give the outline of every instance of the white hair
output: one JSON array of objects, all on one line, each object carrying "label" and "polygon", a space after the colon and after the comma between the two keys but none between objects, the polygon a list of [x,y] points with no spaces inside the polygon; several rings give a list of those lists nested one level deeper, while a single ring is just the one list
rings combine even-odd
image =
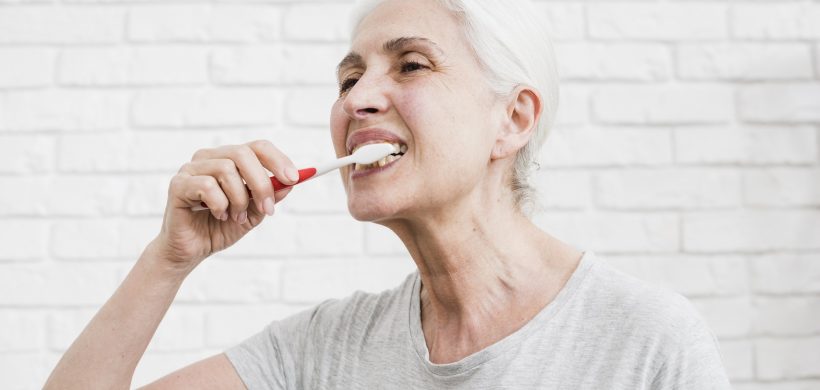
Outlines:
[{"label": "white hair", "polygon": [[[536,10],[530,0],[436,0],[457,17],[468,41],[487,76],[489,87],[500,96],[508,96],[516,87],[524,85],[537,90],[541,96],[542,108],[541,117],[527,145],[518,152],[513,168],[512,188],[516,205],[528,214],[536,202],[535,190],[529,184],[528,178],[532,167],[537,165],[539,150],[549,135],[557,110],[559,93],[557,68],[550,38],[542,25],[543,21],[538,20]],[[350,25],[354,33],[363,19],[385,0],[358,0],[354,8]]]}]

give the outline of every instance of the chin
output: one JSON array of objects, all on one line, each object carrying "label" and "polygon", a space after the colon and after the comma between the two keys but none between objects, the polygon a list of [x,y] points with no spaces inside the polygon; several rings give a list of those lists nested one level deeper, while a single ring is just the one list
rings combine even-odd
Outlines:
[{"label": "chin", "polygon": [[347,203],[349,212],[354,219],[365,222],[384,222],[407,214],[408,210],[408,206],[411,206],[413,197],[390,188],[379,190],[374,189],[353,191],[348,193]]}]

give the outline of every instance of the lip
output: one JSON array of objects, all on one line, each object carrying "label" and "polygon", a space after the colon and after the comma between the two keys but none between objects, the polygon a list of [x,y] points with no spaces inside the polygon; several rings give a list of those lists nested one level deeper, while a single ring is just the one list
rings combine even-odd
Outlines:
[{"label": "lip", "polygon": [[349,156],[355,148],[359,145],[375,141],[385,141],[389,143],[398,143],[401,145],[406,145],[406,142],[400,137],[394,133],[384,129],[378,128],[364,128],[366,129],[361,129],[354,132],[347,138],[346,147]]}]

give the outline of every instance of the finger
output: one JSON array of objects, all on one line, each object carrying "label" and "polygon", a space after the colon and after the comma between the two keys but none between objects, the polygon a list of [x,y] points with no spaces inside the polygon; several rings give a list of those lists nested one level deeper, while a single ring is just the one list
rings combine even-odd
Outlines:
[{"label": "finger", "polygon": [[194,160],[219,159],[229,159],[233,161],[241,177],[247,184],[252,194],[251,196],[260,210],[265,210],[265,198],[271,198],[273,203],[273,188],[270,180],[270,176],[252,148],[247,145],[232,145],[211,149],[203,149],[194,154]]},{"label": "finger", "polygon": [[257,140],[247,144],[255,153],[264,167],[271,171],[278,180],[284,184],[291,185],[296,183],[299,178],[298,170],[290,158],[283,153],[275,146],[270,142],[266,140]]},{"label": "finger", "polygon": [[250,196],[243,180],[233,160],[229,159],[209,159],[191,162],[184,165],[181,170],[193,176],[205,175],[214,177],[227,197],[229,202],[228,210],[232,219],[237,222],[243,222],[246,217]]},{"label": "finger", "polygon": [[176,176],[172,186],[172,191],[177,198],[183,200],[189,207],[197,205],[201,202],[205,202],[208,206],[211,213],[215,218],[224,221],[228,220],[228,214],[227,209],[229,205],[228,199],[216,180],[213,176],[191,176],[184,174]]}]

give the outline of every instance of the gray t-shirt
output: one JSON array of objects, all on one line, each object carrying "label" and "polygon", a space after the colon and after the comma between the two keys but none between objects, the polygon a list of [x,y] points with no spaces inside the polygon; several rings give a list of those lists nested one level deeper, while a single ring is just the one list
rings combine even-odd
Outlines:
[{"label": "gray t-shirt", "polygon": [[411,273],[399,287],[376,294],[360,292],[341,300],[328,300],[311,309],[282,320],[274,321],[262,331],[225,352],[248,389],[534,389],[731,389],[722,361],[717,338],[688,300],[680,294],[644,282],[620,271],[586,250],[579,265],[559,294],[528,323],[512,334],[484,349],[453,363],[431,364],[420,322],[419,292],[421,281],[417,272]]}]

